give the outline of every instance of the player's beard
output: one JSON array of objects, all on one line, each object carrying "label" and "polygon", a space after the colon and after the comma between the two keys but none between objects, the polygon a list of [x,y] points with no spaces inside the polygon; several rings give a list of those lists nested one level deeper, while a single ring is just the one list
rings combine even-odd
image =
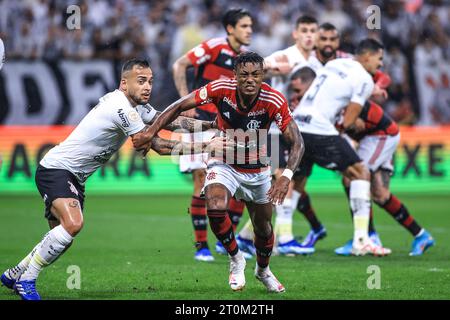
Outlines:
[{"label": "player's beard", "polygon": [[149,99],[148,97],[148,99],[142,98],[142,97],[135,94],[134,93],[130,93],[130,96],[133,101],[138,105],[144,105],[148,103]]},{"label": "player's beard", "polygon": [[[330,47],[326,46],[328,47],[325,47],[321,50],[320,51],[321,55],[326,58],[328,59],[334,56],[336,52],[336,50],[334,50]],[[325,50],[328,48],[330,48],[330,50]]]}]

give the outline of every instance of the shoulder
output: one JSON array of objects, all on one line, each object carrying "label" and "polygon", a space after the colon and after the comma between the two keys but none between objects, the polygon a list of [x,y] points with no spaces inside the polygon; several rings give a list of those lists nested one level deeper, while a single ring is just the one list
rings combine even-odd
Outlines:
[{"label": "shoulder", "polygon": [[287,101],[283,94],[266,83],[262,83],[261,90],[259,100],[261,100],[268,103],[272,106],[278,109],[282,108],[284,104],[287,104]]},{"label": "shoulder", "polygon": [[226,38],[218,37],[219,38],[214,38],[207,40],[202,43],[206,44],[210,49],[213,49],[222,45],[227,45],[227,43]]},{"label": "shoulder", "polygon": [[219,79],[217,80],[211,81],[208,85],[212,91],[215,91],[219,89],[223,89],[236,90],[237,85],[237,81],[234,79]]}]

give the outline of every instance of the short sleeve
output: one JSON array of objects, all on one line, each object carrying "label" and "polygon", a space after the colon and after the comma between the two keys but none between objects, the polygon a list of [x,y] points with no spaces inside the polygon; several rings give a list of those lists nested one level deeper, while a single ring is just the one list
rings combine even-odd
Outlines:
[{"label": "short sleeve", "polygon": [[144,129],[145,125],[140,115],[134,108],[130,107],[124,108],[117,108],[112,116],[113,118],[113,122],[122,130],[125,135],[129,136],[134,134]]},{"label": "short sleeve", "polygon": [[210,82],[206,85],[194,91],[195,93],[195,100],[197,105],[202,105],[208,103],[216,103],[218,99],[222,94],[223,90],[227,88],[227,84],[224,82],[228,80],[216,80],[211,82]]},{"label": "short sleeve", "polygon": [[355,81],[352,87],[352,95],[350,101],[359,105],[363,106],[368,99],[371,95],[373,91],[374,85],[374,83],[370,76],[366,75],[364,77],[360,77],[360,76],[355,77]]},{"label": "short sleeve", "polygon": [[194,67],[196,67],[205,63],[211,60],[212,54],[211,50],[207,43],[208,42],[203,42],[189,51],[187,54],[188,59],[190,60]]},{"label": "short sleeve", "polygon": [[139,110],[138,110],[141,117],[144,123],[147,124],[151,123],[154,119],[157,114],[157,110],[156,110],[149,104],[144,105],[138,106]]},{"label": "short sleeve", "polygon": [[283,96],[283,103],[279,109],[278,107],[275,111],[274,118],[275,123],[282,133],[286,130],[287,126],[292,119],[292,115],[288,107],[288,104],[285,98]]}]

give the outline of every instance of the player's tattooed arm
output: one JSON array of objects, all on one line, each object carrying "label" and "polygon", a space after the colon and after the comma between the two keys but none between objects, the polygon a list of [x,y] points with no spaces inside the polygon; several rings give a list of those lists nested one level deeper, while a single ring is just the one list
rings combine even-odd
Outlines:
[{"label": "player's tattooed arm", "polygon": [[209,142],[195,143],[182,142],[182,141],[169,140],[158,137],[154,137],[152,140],[152,149],[156,151],[159,155],[186,155],[198,153],[211,153],[219,151],[222,152],[232,151],[235,147],[234,142],[227,139],[223,137],[216,137]]},{"label": "player's tattooed arm", "polygon": [[[216,120],[212,121],[204,121],[191,118],[182,116],[180,116],[172,122],[167,125],[164,129],[171,131],[180,130],[185,130],[192,133],[193,132],[204,131],[217,128]],[[153,124],[155,120],[162,114],[158,111],[152,121],[147,123],[149,125]]]},{"label": "player's tattooed arm", "polygon": [[362,106],[359,104],[352,102],[350,102],[345,111],[342,127],[343,127],[344,131],[351,131],[356,129],[355,123],[362,110]]},{"label": "player's tattooed arm", "polygon": [[132,136],[133,145],[135,149],[139,151],[143,151],[144,157],[151,147],[152,140],[156,135],[158,131],[165,127],[172,122],[179,116],[181,112],[192,109],[196,107],[195,92],[193,92],[179,99],[173,103],[157,117],[153,124],[149,128],[138,134]]},{"label": "player's tattooed arm", "polygon": [[[290,150],[287,162],[286,168],[294,172],[299,165],[304,153],[305,148],[303,139],[296,123],[292,119],[283,133],[283,137],[288,145]],[[274,204],[282,204],[287,194],[289,186],[290,180],[287,176],[282,175],[271,187],[267,194],[270,201]]]},{"label": "player's tattooed arm", "polygon": [[[189,92],[187,84],[186,73],[187,69],[193,65],[187,56],[188,55],[184,55],[176,60],[172,67],[173,73],[174,82],[180,97],[186,96]],[[191,110],[186,111],[181,115],[192,118],[195,118],[196,114],[195,108]]]}]

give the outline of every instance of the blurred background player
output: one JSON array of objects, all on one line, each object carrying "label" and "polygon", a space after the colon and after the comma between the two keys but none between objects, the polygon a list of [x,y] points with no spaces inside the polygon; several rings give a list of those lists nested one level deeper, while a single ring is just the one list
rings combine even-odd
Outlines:
[{"label": "blurred background player", "polygon": [[[197,89],[214,80],[233,78],[233,63],[236,56],[242,51],[242,47],[250,44],[252,32],[252,19],[250,13],[243,9],[229,9],[223,17],[222,22],[227,34],[226,38],[213,38],[202,43],[178,59],[173,66],[173,75],[176,87],[180,96],[186,96],[189,92],[186,77],[187,68],[194,67],[195,71],[195,77],[192,89]],[[194,186],[193,194],[189,211],[191,215],[194,231],[197,251],[194,258],[200,261],[214,261],[213,257],[208,246],[207,237],[207,225],[208,227],[205,199],[199,196],[205,182],[206,166],[207,157],[203,154],[180,156],[180,171],[186,173],[192,173]],[[183,114],[200,120],[211,121],[215,119],[217,111],[213,103],[208,103],[191,110]],[[245,206],[243,202],[231,198],[228,213],[235,229],[240,219]],[[184,141],[197,141],[208,140],[214,135],[215,131],[183,134]],[[226,255],[226,249],[217,241],[216,252]]]},{"label": "blurred background player", "polygon": [[[359,156],[371,172],[371,196],[373,201],[381,208],[387,212],[410,233],[414,238],[411,248],[410,256],[416,256],[421,255],[430,247],[434,245],[434,240],[429,232],[422,228],[409,212],[405,205],[394,195],[390,192],[390,181],[393,171],[393,156],[400,141],[400,134],[398,125],[385,113],[381,106],[372,101],[368,101],[365,105],[355,124],[355,129],[347,133],[351,138],[358,142],[356,150]],[[350,255],[352,245],[350,240],[342,247],[336,249],[335,253],[339,255]],[[381,243],[375,229],[371,213],[371,220],[369,224],[369,235],[372,240]],[[343,182],[348,196],[349,180],[344,177]]]},{"label": "blurred background player", "polygon": [[350,179],[350,205],[354,215],[354,235],[352,245],[352,254],[357,255],[387,255],[391,253],[390,249],[385,248],[372,242],[368,235],[368,228],[370,209],[370,173],[361,160],[346,140],[340,136],[335,127],[336,117],[345,109],[344,119],[342,125],[344,131],[353,130],[355,122],[365,103],[372,93],[374,85],[372,76],[382,65],[383,47],[378,41],[371,39],[365,39],[358,44],[355,59],[336,59],[328,63],[318,71],[317,76],[298,106],[294,111],[294,118],[299,126],[304,138],[306,150],[305,156],[299,167],[300,183],[306,183],[307,178],[311,173],[313,164],[317,164],[327,169],[340,171],[343,175]]},{"label": "blurred background player", "polygon": [[[254,52],[244,52],[236,58],[234,70],[236,79],[214,81],[171,104],[152,125],[146,134],[152,136],[181,113],[202,104],[212,102],[217,106],[218,111],[217,124],[221,134],[235,141],[238,147],[231,156],[213,157],[209,159],[205,188],[208,215],[211,228],[228,252],[230,259],[230,269],[229,284],[232,290],[242,290],[245,285],[245,272],[246,261],[238,247],[230,219],[227,213],[228,201],[234,196],[245,201],[253,224],[255,236],[254,241],[257,259],[255,271],[255,277],[264,284],[268,291],[277,293],[286,291],[284,287],[270,271],[269,262],[273,247],[274,237],[271,221],[272,213],[272,204],[282,203],[287,193],[290,180],[302,157],[304,150],[301,134],[291,116],[286,100],[282,94],[263,82],[264,75],[263,58]],[[268,161],[262,160],[265,145],[263,136],[267,137],[267,131],[273,121],[277,124],[290,148],[287,165],[281,177],[272,185]],[[147,143],[147,148],[151,145]]]},{"label": "blurred background player", "polygon": [[[306,15],[302,15],[296,21],[292,36],[295,41],[295,44],[285,49],[276,51],[264,59],[266,72],[266,76],[271,77],[271,86],[280,91],[283,95],[288,96],[288,87],[291,75],[293,70],[312,63],[312,54],[316,41],[318,26],[317,20],[313,17]],[[288,220],[292,226],[292,216],[293,212],[291,202],[298,202],[291,197],[298,197],[298,194],[292,194],[292,183],[289,192],[283,204],[275,206],[276,215],[275,224],[275,229],[277,248],[277,252],[285,254],[299,254],[303,253],[300,244],[294,239],[291,226],[285,226]],[[269,138],[271,142],[271,150],[277,147],[280,158],[280,163],[275,166],[274,177],[279,178],[282,174],[285,162],[284,157],[288,151],[277,127],[273,124],[269,133],[277,136],[277,139]],[[250,220],[241,230],[237,238],[241,248],[245,252],[251,253],[254,252],[251,239],[253,235]],[[291,218],[287,217],[289,214]]]}]

